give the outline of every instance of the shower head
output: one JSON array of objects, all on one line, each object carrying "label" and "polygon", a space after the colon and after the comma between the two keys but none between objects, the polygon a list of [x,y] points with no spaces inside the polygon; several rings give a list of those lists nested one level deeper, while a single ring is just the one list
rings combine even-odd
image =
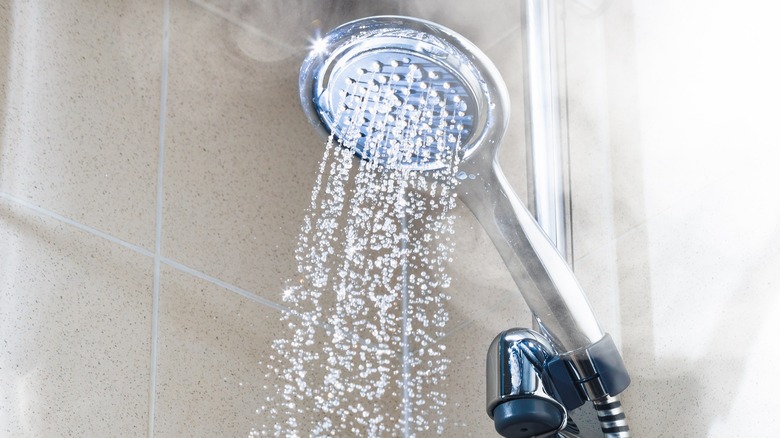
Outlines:
[{"label": "shower head", "polygon": [[302,65],[300,79],[300,98],[309,120],[326,134],[332,134],[361,157],[389,167],[401,167],[417,170],[431,170],[448,166],[457,152],[457,160],[468,159],[484,144],[490,142],[497,144],[504,132],[509,110],[507,89],[497,70],[485,55],[463,37],[435,23],[406,17],[380,16],[354,21],[338,27],[313,44],[313,49]]}]

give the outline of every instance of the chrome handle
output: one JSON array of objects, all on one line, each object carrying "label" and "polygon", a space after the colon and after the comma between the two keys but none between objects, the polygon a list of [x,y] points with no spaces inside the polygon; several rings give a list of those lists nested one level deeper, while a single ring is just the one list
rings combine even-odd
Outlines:
[{"label": "chrome handle", "polygon": [[511,188],[497,162],[491,159],[475,157],[462,163],[460,176],[464,176],[458,195],[475,215],[494,243],[531,311],[538,319],[543,333],[548,336],[558,354],[563,354],[589,346],[602,338],[603,334],[589,303],[582,289],[568,265]]}]

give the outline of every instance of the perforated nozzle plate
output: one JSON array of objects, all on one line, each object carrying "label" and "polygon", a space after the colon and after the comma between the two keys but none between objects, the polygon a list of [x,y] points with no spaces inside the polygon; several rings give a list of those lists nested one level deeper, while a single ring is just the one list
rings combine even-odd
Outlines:
[{"label": "perforated nozzle plate", "polygon": [[[446,167],[452,159],[468,159],[483,144],[497,145],[506,127],[509,109],[507,90],[496,68],[484,54],[465,38],[435,23],[408,17],[380,16],[360,19],[338,27],[313,44],[313,49],[303,62],[299,83],[302,106],[311,123],[362,157],[382,165],[427,170]],[[485,149],[487,157],[494,151]]]},{"label": "perforated nozzle plate", "polygon": [[463,79],[447,66],[437,62],[434,58],[406,51],[384,47],[357,53],[335,64],[329,75],[321,80],[322,91],[316,102],[321,119],[335,135],[362,157],[392,166],[409,166],[420,169],[441,167],[453,158],[453,153],[461,142],[469,138],[474,126],[476,104],[468,86],[464,85]]}]

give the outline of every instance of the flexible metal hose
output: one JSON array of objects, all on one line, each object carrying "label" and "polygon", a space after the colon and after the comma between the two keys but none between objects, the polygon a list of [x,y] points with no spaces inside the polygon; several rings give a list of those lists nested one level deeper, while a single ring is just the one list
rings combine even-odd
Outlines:
[{"label": "flexible metal hose", "polygon": [[616,396],[610,396],[602,399],[593,401],[594,407],[596,410],[600,425],[605,438],[630,438],[630,433],[628,423],[620,401]]}]

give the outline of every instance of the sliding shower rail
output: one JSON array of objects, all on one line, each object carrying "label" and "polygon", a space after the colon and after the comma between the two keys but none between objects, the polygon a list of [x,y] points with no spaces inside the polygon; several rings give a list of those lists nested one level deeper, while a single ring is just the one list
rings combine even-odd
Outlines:
[{"label": "sliding shower rail", "polygon": [[[528,206],[540,226],[561,255],[572,267],[573,263],[568,145],[566,133],[567,121],[565,107],[565,84],[561,79],[560,73],[566,72],[559,64],[557,30],[558,17],[555,0],[522,0],[522,13],[524,82],[527,162]],[[593,401],[605,438],[630,438],[629,426],[618,397],[610,396],[603,399]],[[538,329],[537,318],[533,317],[534,328]]]}]

